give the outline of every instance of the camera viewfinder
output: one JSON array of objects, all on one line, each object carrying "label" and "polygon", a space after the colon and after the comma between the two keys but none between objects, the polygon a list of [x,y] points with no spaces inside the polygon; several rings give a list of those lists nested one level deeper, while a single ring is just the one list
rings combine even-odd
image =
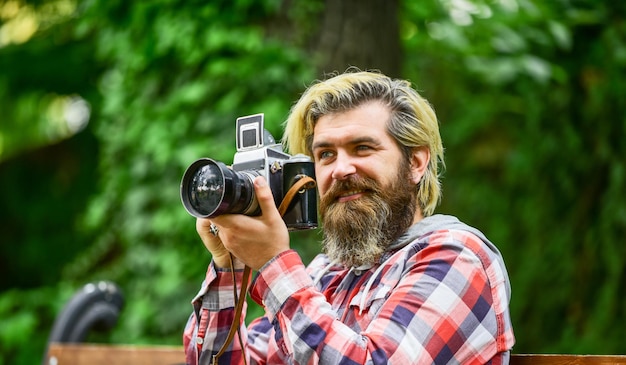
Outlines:
[{"label": "camera viewfinder", "polygon": [[236,136],[237,150],[242,151],[256,149],[261,147],[265,144],[263,142],[264,120],[264,114],[257,114],[249,116],[237,118],[237,132]]}]

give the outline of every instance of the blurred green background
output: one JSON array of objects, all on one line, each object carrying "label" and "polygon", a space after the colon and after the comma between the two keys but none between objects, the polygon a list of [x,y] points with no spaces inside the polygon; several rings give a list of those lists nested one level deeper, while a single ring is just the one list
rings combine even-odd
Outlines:
[{"label": "blurred green background", "polygon": [[[116,343],[177,345],[210,257],[195,235],[194,219],[185,212],[179,200],[179,182],[186,167],[198,157],[211,157],[230,164],[235,151],[234,122],[237,117],[264,111],[268,128],[278,138],[290,106],[311,81],[352,65],[411,80],[437,110],[446,149],[443,201],[437,212],[453,214],[484,231],[503,251],[513,286],[511,308],[517,341],[515,353],[626,353],[626,69],[626,2],[606,0],[349,0],[341,1],[221,0],[203,1],[75,0],[0,0],[0,364],[31,364],[41,361],[53,320],[76,290],[92,280],[110,280],[121,286],[127,302],[116,327],[110,333],[93,335],[89,341]],[[317,231],[292,233],[293,246],[308,260],[319,250]],[[255,306],[248,317],[262,313]]]}]

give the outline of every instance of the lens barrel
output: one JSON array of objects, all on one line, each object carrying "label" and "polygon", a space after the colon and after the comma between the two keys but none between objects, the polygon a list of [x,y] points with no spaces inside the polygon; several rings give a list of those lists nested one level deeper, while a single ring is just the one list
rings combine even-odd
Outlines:
[{"label": "lens barrel", "polygon": [[251,171],[241,172],[234,171],[221,162],[208,158],[202,158],[191,164],[184,173],[181,185],[181,200],[186,210],[193,216],[200,218],[209,218],[218,216],[222,214],[235,214],[258,215],[260,211],[255,195],[252,181],[254,177]]}]

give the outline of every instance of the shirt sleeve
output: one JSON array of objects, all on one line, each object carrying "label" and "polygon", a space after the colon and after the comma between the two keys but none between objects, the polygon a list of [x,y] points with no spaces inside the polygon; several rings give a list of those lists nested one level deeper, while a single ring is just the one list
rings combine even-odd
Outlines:
[{"label": "shirt sleeve", "polygon": [[[212,263],[208,269],[206,277],[199,292],[192,302],[194,309],[188,320],[183,333],[183,344],[186,355],[186,362],[191,365],[202,364],[210,364],[213,355],[217,353],[226,341],[235,313],[235,300],[233,290],[233,276],[231,270],[216,270]],[[219,364],[232,364],[243,363],[241,345],[236,334],[227,351],[220,358]],[[247,337],[247,333],[244,322],[247,306],[244,301],[239,327],[243,338]],[[240,287],[243,277],[243,270],[236,270],[234,279]]]},{"label": "shirt sleeve", "polygon": [[471,234],[456,235],[446,231],[438,237],[430,237],[431,241],[405,257],[398,284],[390,289],[376,315],[366,312],[359,313],[359,308],[351,307],[354,317],[375,315],[364,329],[357,332],[342,322],[323,294],[315,286],[296,252],[289,251],[277,257],[261,270],[251,289],[252,298],[265,307],[267,320],[271,322],[275,331],[276,345],[298,364],[390,364],[406,364],[486,363],[498,356],[497,338],[501,325],[493,308],[493,293],[499,289],[491,286],[482,257],[469,247],[480,244],[479,239]]}]

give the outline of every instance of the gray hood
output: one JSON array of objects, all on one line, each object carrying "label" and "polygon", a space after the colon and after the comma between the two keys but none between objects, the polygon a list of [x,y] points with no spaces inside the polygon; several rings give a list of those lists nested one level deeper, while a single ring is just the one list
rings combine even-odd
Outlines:
[{"label": "gray hood", "polygon": [[462,222],[457,218],[453,216],[437,214],[432,216],[427,217],[412,226],[389,247],[389,251],[395,251],[405,246],[420,237],[429,233],[440,230],[460,230],[470,232],[478,237],[494,252],[501,256],[495,245],[489,241],[481,231]]}]

